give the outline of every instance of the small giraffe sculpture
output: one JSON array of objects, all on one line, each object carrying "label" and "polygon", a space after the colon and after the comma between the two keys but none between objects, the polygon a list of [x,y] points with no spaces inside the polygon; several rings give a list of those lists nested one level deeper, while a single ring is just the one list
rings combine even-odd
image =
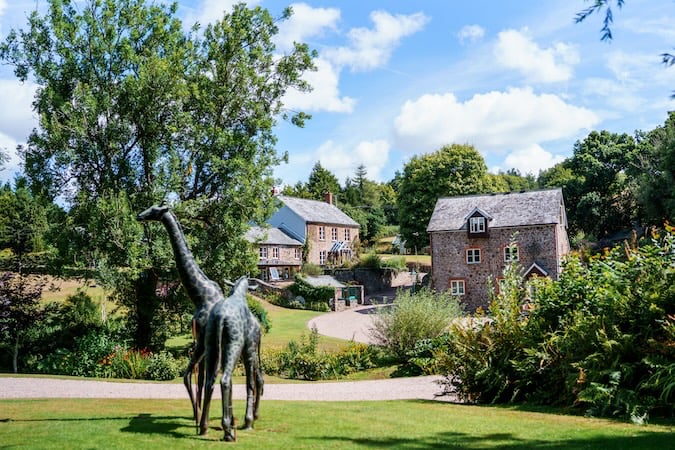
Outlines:
[{"label": "small giraffe sculpture", "polygon": [[[138,215],[136,220],[143,221],[159,221],[164,225],[169,235],[173,250],[177,268],[182,283],[195,307],[192,322],[193,334],[195,345],[190,361],[183,375],[184,383],[189,395],[193,410],[193,415],[196,425],[200,425],[202,396],[204,384],[204,366],[202,362],[206,349],[205,345],[206,327],[210,311],[215,304],[224,300],[223,291],[217,283],[206,276],[196,262],[188,246],[182,229],[177,219],[167,205],[154,205]],[[259,399],[262,392],[262,375],[259,369],[251,373],[259,378],[260,382],[247,379],[247,390],[256,386],[260,386],[255,395],[255,413],[256,417]],[[257,326],[257,333],[253,329],[252,334],[257,335],[258,347],[260,342],[260,327],[254,316],[251,327]],[[192,375],[196,367],[198,371],[197,390],[193,392]],[[199,428],[199,432],[204,435],[207,430]],[[259,368],[259,354],[257,367]],[[246,310],[250,313],[246,304]]]},{"label": "small giraffe sculpture", "polygon": [[231,291],[230,296],[214,305],[209,314],[206,331],[206,344],[205,367],[206,375],[203,410],[200,426],[200,433],[205,434],[208,429],[209,411],[216,378],[222,369],[221,387],[222,407],[222,424],[225,441],[236,441],[232,406],[232,373],[237,362],[242,358],[245,366],[247,388],[246,411],[244,429],[251,429],[254,421],[258,416],[259,404],[264,384],[260,361],[261,328],[257,320],[248,307],[246,296],[249,286],[247,277],[241,277],[235,284]]}]

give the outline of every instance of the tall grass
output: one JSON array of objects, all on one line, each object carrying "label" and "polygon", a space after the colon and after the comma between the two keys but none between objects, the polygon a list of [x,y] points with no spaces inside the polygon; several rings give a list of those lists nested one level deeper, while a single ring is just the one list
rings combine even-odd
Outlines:
[{"label": "tall grass", "polygon": [[447,293],[434,293],[426,288],[414,293],[410,291],[399,291],[394,304],[378,308],[377,313],[374,318],[372,331],[373,337],[395,357],[401,361],[405,361],[408,354],[414,349],[417,342],[424,339],[432,339],[437,337],[445,331],[453,320],[462,314],[462,308],[458,300]]}]

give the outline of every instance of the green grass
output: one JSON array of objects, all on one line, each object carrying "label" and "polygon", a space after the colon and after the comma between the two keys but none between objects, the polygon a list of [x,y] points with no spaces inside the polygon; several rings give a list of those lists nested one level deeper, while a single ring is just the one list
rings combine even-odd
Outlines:
[{"label": "green grass", "polygon": [[70,296],[81,290],[88,294],[94,300],[100,302],[106,299],[107,294],[104,289],[92,282],[86,283],[80,279],[68,279],[66,280],[48,277],[48,283],[43,291],[42,300],[46,302],[64,302]]},{"label": "green grass", "polygon": [[[315,317],[326,313],[322,312],[284,308],[263,301],[264,307],[267,311],[272,324],[270,332],[263,335],[262,342],[263,348],[282,348],[291,340],[299,341],[303,335],[307,338],[311,331],[307,325],[308,321]],[[336,350],[345,346],[348,342],[342,339],[324,336],[319,336],[319,348],[329,351]],[[167,341],[167,347],[172,348],[183,348],[191,344],[193,337],[189,334],[173,337]]]},{"label": "green grass", "polygon": [[417,263],[423,265],[431,265],[431,255],[409,255],[387,254],[378,254],[379,257],[384,260],[391,258],[399,257],[404,256],[407,263]]},{"label": "green grass", "polygon": [[[614,450],[672,448],[674,436],[672,424],[639,426],[619,422],[505,408],[469,406],[426,401],[348,402],[296,402],[266,401],[262,398],[261,417],[253,431],[238,431],[237,449],[369,448],[444,449],[610,449]],[[215,403],[209,436],[197,436],[189,414],[189,407],[184,400],[145,400],[53,399],[47,400],[0,400],[0,441],[3,448],[89,448],[142,449],[223,448],[226,444],[221,441],[219,402]],[[242,419],[244,404],[240,401],[234,403],[236,419]]]}]

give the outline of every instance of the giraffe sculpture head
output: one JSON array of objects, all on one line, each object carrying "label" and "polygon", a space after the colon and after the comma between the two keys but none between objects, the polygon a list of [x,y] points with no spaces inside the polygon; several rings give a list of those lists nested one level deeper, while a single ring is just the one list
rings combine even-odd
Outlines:
[{"label": "giraffe sculpture head", "polygon": [[163,204],[159,205],[154,205],[137,215],[137,221],[161,221],[163,215],[167,213],[169,209],[168,205]]}]

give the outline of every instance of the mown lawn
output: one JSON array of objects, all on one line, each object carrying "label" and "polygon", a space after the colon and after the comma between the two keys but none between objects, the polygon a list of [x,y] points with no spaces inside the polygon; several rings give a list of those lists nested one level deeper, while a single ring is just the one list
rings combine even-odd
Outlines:
[{"label": "mown lawn", "polygon": [[[344,402],[323,402],[267,401],[263,399],[260,418],[254,431],[239,431],[237,444],[220,443],[219,404],[215,404],[209,436],[197,436],[184,400],[116,400],[84,399],[16,400],[0,401],[0,447],[5,448],[79,448],[152,449],[212,448],[235,444],[238,449],[370,448],[442,449],[659,449],[672,448],[675,441],[673,424],[640,426],[613,421],[505,408],[470,406],[428,401]],[[243,415],[244,402],[234,402],[235,414],[238,419]]]}]

